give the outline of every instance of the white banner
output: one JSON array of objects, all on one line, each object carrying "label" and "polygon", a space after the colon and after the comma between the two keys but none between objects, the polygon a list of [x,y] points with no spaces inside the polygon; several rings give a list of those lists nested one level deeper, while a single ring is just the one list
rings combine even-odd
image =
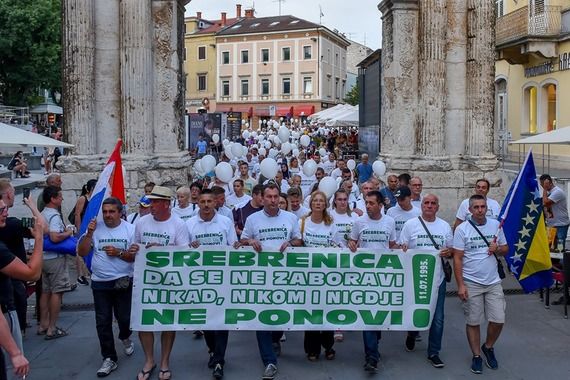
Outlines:
[{"label": "white banner", "polygon": [[439,285],[433,279],[440,279],[441,263],[435,252],[417,250],[374,252],[360,250],[355,253],[343,249],[290,248],[283,252],[256,252],[248,248],[235,249],[223,246],[210,246],[196,249],[185,247],[156,247],[140,250],[136,257],[132,304],[131,327],[136,331],[193,330],[424,330],[429,328],[435,308]]}]

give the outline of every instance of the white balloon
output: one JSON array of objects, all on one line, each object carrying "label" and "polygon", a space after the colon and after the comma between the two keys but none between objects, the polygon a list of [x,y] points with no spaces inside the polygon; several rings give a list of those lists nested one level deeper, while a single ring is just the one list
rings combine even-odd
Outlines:
[{"label": "white balloon", "polygon": [[242,133],[242,137],[247,140],[250,136],[250,135],[249,131],[245,130]]},{"label": "white balloon", "polygon": [[292,152],[293,156],[298,157],[300,153],[299,149],[296,148],[292,150]]},{"label": "white balloon", "polygon": [[309,146],[310,142],[310,137],[307,135],[302,135],[300,139],[300,144],[304,147],[305,147]]},{"label": "white balloon", "polygon": [[253,144],[252,146],[252,150],[253,148],[258,149],[259,148],[258,144]]},{"label": "white balloon", "polygon": [[249,150],[247,146],[243,146],[243,150],[242,155],[243,156],[245,157],[247,154]]},{"label": "white balloon", "polygon": [[230,142],[228,139],[224,139],[222,143],[225,148]]},{"label": "white balloon", "polygon": [[299,138],[300,136],[299,132],[295,131],[292,134],[292,138],[295,140]]},{"label": "white balloon", "polygon": [[279,167],[275,159],[270,157],[263,160],[260,164],[260,171],[263,176],[269,179],[274,179],[279,169]]},{"label": "white balloon", "polygon": [[269,151],[269,152],[268,156],[272,158],[275,158],[277,156],[278,152],[279,151],[273,148],[272,147]]},{"label": "white balloon", "polygon": [[252,131],[254,132],[251,132],[251,136],[254,138],[256,138],[258,135],[256,131]]},{"label": "white balloon", "polygon": [[317,165],[315,161],[312,159],[308,159],[303,165],[303,172],[306,176],[310,177],[314,175],[317,169]]},{"label": "white balloon", "polygon": [[320,156],[322,157],[326,156],[327,152],[325,148],[320,148],[319,151]]},{"label": "white balloon", "polygon": [[232,146],[235,144],[230,142],[231,143],[226,144],[224,148],[224,152],[225,154],[230,160],[234,158],[235,156],[232,152]]},{"label": "white balloon", "polygon": [[347,161],[347,168],[351,170],[355,170],[354,169],[356,166],[355,160],[351,159]]},{"label": "white balloon", "polygon": [[379,177],[384,175],[386,171],[386,167],[383,161],[378,160],[374,162],[372,166],[373,168],[374,174]]},{"label": "white balloon", "polygon": [[287,142],[289,141],[290,133],[289,129],[287,127],[283,126],[281,126],[278,131],[278,135],[282,143]]},{"label": "white balloon", "polygon": [[215,174],[218,179],[225,183],[229,183],[233,177],[233,170],[230,164],[226,162],[220,162],[215,168]]},{"label": "white balloon", "polygon": [[232,147],[231,148],[232,154],[236,157],[241,157],[243,150],[242,145],[239,143],[233,143]]},{"label": "white balloon", "polygon": [[220,138],[218,134],[214,134],[212,137],[212,141],[216,144],[219,142]]},{"label": "white balloon", "polygon": [[288,142],[284,142],[281,146],[281,152],[285,155],[289,154],[291,152],[292,148],[291,144]]},{"label": "white balloon", "polygon": [[258,150],[259,155],[261,155],[265,156],[267,152],[265,148],[263,148],[263,147]]},{"label": "white balloon", "polygon": [[337,185],[336,180],[329,176],[325,176],[327,177],[322,178],[320,182],[319,183],[318,189],[326,194],[327,198],[329,198],[333,196],[337,189]]},{"label": "white balloon", "polygon": [[264,146],[266,149],[270,149],[272,145],[273,144],[269,141],[265,141]]},{"label": "white balloon", "polygon": [[194,166],[195,171],[199,174],[202,174],[204,171],[202,166],[201,159],[199,159],[195,161]]},{"label": "white balloon", "polygon": [[262,134],[258,136],[258,140],[260,143],[264,141],[265,137],[266,136]]},{"label": "white balloon", "polygon": [[208,173],[214,169],[216,165],[216,159],[211,155],[206,155],[200,160],[201,162],[201,166],[204,172]]}]

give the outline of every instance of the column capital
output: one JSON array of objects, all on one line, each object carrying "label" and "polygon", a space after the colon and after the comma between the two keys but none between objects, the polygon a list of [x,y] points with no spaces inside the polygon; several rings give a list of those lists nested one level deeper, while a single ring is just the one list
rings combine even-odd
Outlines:
[{"label": "column capital", "polygon": [[382,18],[387,16],[395,10],[419,10],[419,0],[382,0],[378,5],[378,9],[382,14]]}]

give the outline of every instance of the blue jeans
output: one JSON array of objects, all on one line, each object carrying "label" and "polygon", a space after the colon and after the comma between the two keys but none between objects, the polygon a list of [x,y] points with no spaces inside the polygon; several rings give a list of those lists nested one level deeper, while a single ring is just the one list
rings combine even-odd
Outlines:
[{"label": "blue jeans", "polygon": [[555,227],[556,229],[556,237],[558,245],[562,242],[563,250],[565,250],[565,244],[568,233],[569,225],[565,225],[567,226],[559,226]]},{"label": "blue jeans", "polygon": [[271,364],[277,365],[277,358],[273,350],[272,344],[273,342],[272,335],[272,331],[256,331],[256,334],[260,355],[264,366]]},{"label": "blue jeans", "polygon": [[[444,308],[446,292],[446,281],[444,280],[440,285],[438,291],[438,295],[436,307],[434,312],[434,316],[432,322],[429,332],[428,351],[428,357],[435,355],[439,355],[439,351],[440,353],[444,326]],[[409,332],[409,335],[414,337],[418,335],[418,331]]]},{"label": "blue jeans", "polygon": [[377,364],[379,360],[380,356],[378,347],[379,345],[378,343],[381,338],[381,331],[363,331],[363,337],[365,353],[365,361],[371,361]]}]

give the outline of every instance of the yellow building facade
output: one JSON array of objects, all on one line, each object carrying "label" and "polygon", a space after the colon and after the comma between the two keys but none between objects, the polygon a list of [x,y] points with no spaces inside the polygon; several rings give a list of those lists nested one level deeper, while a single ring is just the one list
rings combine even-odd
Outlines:
[{"label": "yellow building facade", "polygon": [[[519,146],[509,146],[507,142],[559,128],[570,126],[570,110],[565,101],[570,95],[570,0],[536,0],[518,1],[496,0],[497,8],[496,42],[497,56],[495,83],[496,91],[496,129],[497,153],[502,156],[519,154]],[[559,156],[564,160],[570,159],[570,147],[553,145],[550,150],[551,156]],[[535,146],[534,150],[538,155],[542,154],[542,146]]]}]

